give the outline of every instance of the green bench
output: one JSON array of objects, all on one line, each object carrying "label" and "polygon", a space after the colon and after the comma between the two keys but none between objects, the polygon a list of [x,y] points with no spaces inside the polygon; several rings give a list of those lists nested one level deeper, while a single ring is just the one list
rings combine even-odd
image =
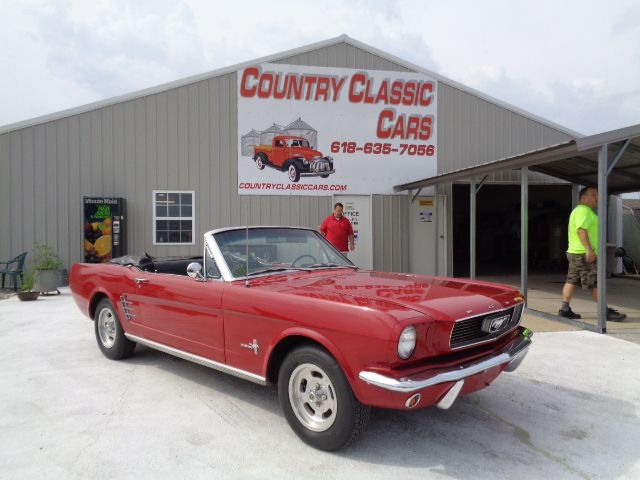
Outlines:
[{"label": "green bench", "polygon": [[0,261],[1,288],[5,289],[5,278],[8,274],[13,280],[13,286],[15,292],[18,288],[18,284],[17,280],[19,275],[22,284],[23,278],[23,270],[27,252],[25,252],[8,261]]}]

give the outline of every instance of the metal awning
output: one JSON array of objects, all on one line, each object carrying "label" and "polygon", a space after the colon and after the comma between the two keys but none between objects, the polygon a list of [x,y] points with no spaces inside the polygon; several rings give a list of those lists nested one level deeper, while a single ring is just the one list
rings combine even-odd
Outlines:
[{"label": "metal awning", "polygon": [[[526,298],[528,286],[528,174],[530,170],[546,174],[579,185],[596,187],[599,192],[597,213],[599,218],[598,248],[601,253],[606,251],[607,213],[607,198],[609,194],[640,191],[640,124],[572,140],[542,149],[458,170],[393,187],[395,192],[417,190],[414,199],[422,189],[429,186],[436,186],[445,183],[465,180],[470,184],[470,278],[475,278],[476,206],[476,196],[489,173],[519,168],[521,181],[521,289]],[[602,254],[597,257],[598,283],[598,331],[606,333],[606,255]],[[478,175],[485,175],[480,184],[476,183]],[[434,238],[436,246],[439,233],[436,227]],[[593,328],[584,323],[585,328]]]},{"label": "metal awning", "polygon": [[[426,187],[458,180],[468,180],[471,176],[527,167],[532,171],[539,172],[580,185],[598,187],[598,156],[601,147],[607,145],[609,165],[615,164],[608,175],[608,194],[616,194],[640,190],[640,123],[629,127],[581,138],[527,153],[485,163],[400,185],[394,187],[395,192],[420,189]],[[627,145],[616,162],[617,154]]]}]

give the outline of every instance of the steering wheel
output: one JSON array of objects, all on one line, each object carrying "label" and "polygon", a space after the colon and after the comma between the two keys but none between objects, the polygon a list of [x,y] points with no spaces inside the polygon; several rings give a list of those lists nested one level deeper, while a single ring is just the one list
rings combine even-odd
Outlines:
[{"label": "steering wheel", "polygon": [[291,266],[296,266],[296,263],[302,259],[309,257],[312,261],[311,265],[312,264],[318,263],[316,259],[311,255],[307,254],[303,254],[294,260],[291,264]]}]

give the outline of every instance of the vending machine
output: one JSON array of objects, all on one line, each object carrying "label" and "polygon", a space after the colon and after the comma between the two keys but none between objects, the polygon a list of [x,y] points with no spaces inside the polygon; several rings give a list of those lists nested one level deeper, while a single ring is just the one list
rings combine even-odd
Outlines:
[{"label": "vending machine", "polygon": [[83,219],[84,239],[83,246],[85,262],[94,263],[108,262],[113,258],[126,255],[125,198],[103,197],[84,197],[84,212]]}]

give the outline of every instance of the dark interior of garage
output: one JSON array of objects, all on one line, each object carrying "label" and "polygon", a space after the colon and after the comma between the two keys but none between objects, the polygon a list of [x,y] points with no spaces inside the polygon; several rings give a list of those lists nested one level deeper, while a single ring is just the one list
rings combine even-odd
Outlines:
[{"label": "dark interior of garage", "polygon": [[[476,197],[476,272],[478,276],[500,274],[520,274],[520,185],[483,185]],[[566,260],[565,255],[567,239],[566,226],[571,210],[571,185],[529,185],[529,273],[558,272],[566,271]],[[469,273],[470,244],[469,239],[470,206],[469,185],[453,185],[453,272],[455,277],[467,277]]]}]

